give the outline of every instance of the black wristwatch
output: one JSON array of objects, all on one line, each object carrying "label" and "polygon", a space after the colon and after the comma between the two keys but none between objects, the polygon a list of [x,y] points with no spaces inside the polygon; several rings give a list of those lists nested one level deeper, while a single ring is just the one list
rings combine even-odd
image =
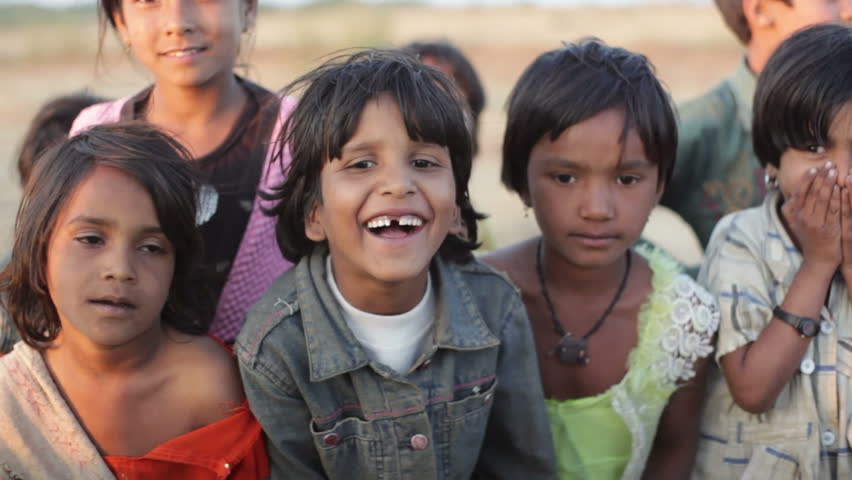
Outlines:
[{"label": "black wristwatch", "polygon": [[803,338],[808,337],[808,338],[816,336],[820,329],[819,322],[812,318],[798,316],[785,311],[778,306],[773,309],[773,316],[795,328]]}]

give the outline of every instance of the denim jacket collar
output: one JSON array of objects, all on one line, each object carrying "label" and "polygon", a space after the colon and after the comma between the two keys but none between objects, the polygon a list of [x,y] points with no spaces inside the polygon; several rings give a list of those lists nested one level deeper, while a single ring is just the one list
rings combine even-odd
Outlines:
[{"label": "denim jacket collar", "polygon": [[[325,281],[325,258],[328,252],[326,247],[316,247],[310,257],[300,262],[296,268],[297,295],[302,318],[310,369],[310,381],[320,381],[361,368],[369,364],[369,358],[347,325],[339,306]],[[442,262],[437,256],[432,262],[431,271],[436,294],[438,316],[434,328],[434,343],[437,348],[461,350],[473,350],[493,347],[499,344],[499,340],[490,330],[473,300],[472,293],[462,280],[457,266]]]}]

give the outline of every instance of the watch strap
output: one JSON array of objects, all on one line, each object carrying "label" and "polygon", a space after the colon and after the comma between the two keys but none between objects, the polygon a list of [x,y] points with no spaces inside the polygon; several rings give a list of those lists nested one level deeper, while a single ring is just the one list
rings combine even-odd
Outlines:
[{"label": "watch strap", "polygon": [[804,337],[811,337],[815,336],[818,330],[809,333],[805,331],[804,326],[809,323],[817,326],[819,323],[816,319],[809,317],[804,317],[793,314],[784,310],[780,306],[776,306],[773,310],[773,316],[793,327]]}]

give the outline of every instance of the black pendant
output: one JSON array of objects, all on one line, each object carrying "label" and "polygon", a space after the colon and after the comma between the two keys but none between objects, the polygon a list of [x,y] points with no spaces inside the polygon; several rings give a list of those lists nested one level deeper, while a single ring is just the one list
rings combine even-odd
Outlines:
[{"label": "black pendant", "polygon": [[566,333],[559,342],[549,353],[549,355],[557,354],[559,361],[564,364],[577,365],[584,365],[588,364],[590,360],[586,353],[587,340],[585,338],[572,336],[570,333]]}]

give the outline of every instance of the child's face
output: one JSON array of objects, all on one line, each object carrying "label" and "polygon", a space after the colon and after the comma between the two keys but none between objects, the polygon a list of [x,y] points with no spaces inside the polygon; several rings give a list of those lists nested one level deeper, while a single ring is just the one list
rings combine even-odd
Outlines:
[{"label": "child's face", "polygon": [[242,0],[158,0],[146,1],[122,0],[121,13],[116,14],[114,20],[122,41],[132,49],[135,56],[154,76],[157,81],[184,87],[202,86],[221,75],[231,75],[239,50],[241,35],[252,19],[246,3]]},{"label": "child's face", "polygon": [[844,186],[852,168],[852,102],[848,102],[840,109],[835,116],[830,126],[828,134],[828,145],[815,145],[807,150],[797,150],[790,147],[782,153],[779,163],[779,168],[769,165],[766,170],[769,175],[776,177],[779,186],[786,199],[797,191],[799,183],[809,168],[819,168],[825,165],[826,161],[831,161],[839,173],[836,177],[838,186]]},{"label": "child's face", "polygon": [[622,143],[620,138],[624,123],[624,111],[611,108],[568,128],[553,142],[547,134],[532,148],[528,168],[528,193],[524,196],[525,203],[534,209],[537,221],[551,248],[556,249],[566,261],[577,266],[591,268],[609,265],[620,258],[638,239],[650,213],[663,191],[658,182],[658,167],[647,158],[641,141],[635,129],[631,129]]},{"label": "child's face", "polygon": [[169,293],[174,267],[174,253],[171,245],[162,231],[151,198],[143,186],[115,168],[98,166],[85,178],[68,199],[57,219],[48,244],[46,274],[49,293],[62,324],[61,339],[84,338],[96,345],[110,347],[122,346],[160,329],[160,315]]},{"label": "child's face", "polygon": [[306,234],[312,241],[327,241],[332,255],[335,277],[339,285],[374,285],[425,279],[428,265],[449,232],[458,232],[458,218],[455,200],[456,191],[450,154],[446,148],[435,144],[415,142],[409,138],[400,109],[393,98],[383,95],[365,104],[355,133],[343,148],[341,158],[325,163],[320,175],[321,199],[315,206],[306,222]]}]

